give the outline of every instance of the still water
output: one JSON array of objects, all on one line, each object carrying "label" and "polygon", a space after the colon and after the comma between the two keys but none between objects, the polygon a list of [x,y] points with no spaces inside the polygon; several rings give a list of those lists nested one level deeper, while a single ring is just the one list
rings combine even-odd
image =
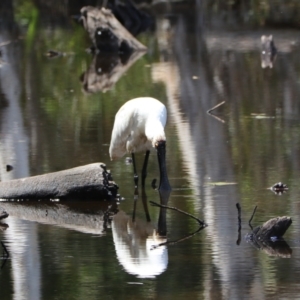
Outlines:
[{"label": "still water", "polygon": [[[84,30],[70,21],[60,24],[39,26],[35,31],[22,31],[17,34],[9,28],[0,32],[1,57],[0,80],[0,167],[1,181],[47,173],[95,162],[106,163],[119,187],[119,191],[124,200],[118,205],[114,203],[55,203],[46,201],[37,203],[7,203],[6,209],[12,215],[2,221],[9,226],[0,232],[0,239],[9,251],[9,259],[1,259],[0,281],[1,299],[275,299],[295,299],[299,296],[300,256],[299,180],[300,172],[300,108],[299,104],[300,34],[291,30],[257,30],[226,28],[216,28],[198,16],[182,11],[170,15],[161,13],[155,17],[156,30],[140,34],[138,38],[149,50],[136,56],[130,64],[93,78],[93,69],[104,69],[108,60],[118,66],[118,59],[103,55],[95,59],[84,50],[91,44]],[[188,236],[199,228],[196,221],[175,211],[164,211],[150,205],[149,201],[160,202],[159,194],[151,186],[152,179],[159,177],[156,153],[151,154],[145,191],[135,196],[132,167],[125,158],[111,163],[108,152],[115,112],[129,99],[141,96],[150,96],[160,99],[168,108],[167,139],[167,167],[172,190],[168,204],[204,220],[209,226],[195,235]],[[245,241],[244,236],[251,231],[248,223],[255,205],[259,206],[251,225],[258,226],[273,217],[286,215],[292,217],[293,223],[285,235],[289,255],[273,255],[265,249],[259,250]],[[260,38],[262,34],[273,34],[278,53],[273,68],[261,69]],[[289,191],[279,197],[267,188],[280,181],[288,185]],[[164,216],[167,233],[166,239],[155,235],[160,226],[160,216]],[[238,246],[238,218],[236,203],[241,204],[241,240]],[[51,48],[65,53],[61,57],[50,58],[45,55]],[[112,222],[103,222],[104,211],[111,211]],[[206,112],[222,101],[226,102],[213,111],[214,117]],[[136,156],[138,167],[142,167],[143,153]],[[11,172],[6,172],[6,164],[14,167]],[[134,204],[136,209],[133,221]]]}]

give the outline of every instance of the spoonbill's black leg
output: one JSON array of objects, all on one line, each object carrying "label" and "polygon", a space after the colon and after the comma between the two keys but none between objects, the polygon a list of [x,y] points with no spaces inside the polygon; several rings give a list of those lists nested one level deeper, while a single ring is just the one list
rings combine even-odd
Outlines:
[{"label": "spoonbill's black leg", "polygon": [[136,168],[135,157],[133,152],[132,154],[132,162],[134,170],[134,179],[135,187],[138,187],[138,177]]},{"label": "spoonbill's black leg", "polygon": [[145,185],[145,180],[147,176],[147,169],[148,161],[150,152],[151,151],[147,150],[145,155],[142,171],[142,186],[144,189]]}]

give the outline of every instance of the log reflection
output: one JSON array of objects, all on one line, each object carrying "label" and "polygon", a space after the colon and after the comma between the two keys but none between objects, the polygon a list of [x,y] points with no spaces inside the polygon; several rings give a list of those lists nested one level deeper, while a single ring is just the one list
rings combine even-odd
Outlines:
[{"label": "log reflection", "polygon": [[0,208],[8,212],[10,216],[25,220],[46,224],[54,225],[86,233],[102,235],[109,226],[111,218],[118,210],[118,203],[115,201],[100,202],[94,201],[79,201],[43,202],[43,203],[31,201],[24,201],[22,202],[0,202]]},{"label": "log reflection", "polygon": [[123,75],[139,58],[145,54],[145,51],[135,51],[130,53],[125,53],[121,55],[117,53],[107,54],[99,54],[94,56],[91,64],[87,71],[82,74],[80,78],[83,87],[83,91],[87,93],[105,92],[112,89],[116,83]]}]

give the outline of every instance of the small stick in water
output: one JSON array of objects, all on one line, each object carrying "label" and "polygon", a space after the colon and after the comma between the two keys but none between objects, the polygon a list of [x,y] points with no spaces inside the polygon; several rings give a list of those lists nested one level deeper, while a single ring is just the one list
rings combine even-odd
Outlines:
[{"label": "small stick in water", "polygon": [[206,227],[208,226],[205,222],[194,216],[190,214],[175,207],[172,207],[156,203],[157,202],[150,201],[151,205],[169,209],[174,210],[181,213],[186,215],[196,220],[197,220],[197,221],[201,226]]},{"label": "small stick in water", "polygon": [[239,245],[240,245],[241,239],[241,207],[239,203],[236,203],[236,205],[238,212],[238,238],[236,244]]},{"label": "small stick in water", "polygon": [[253,211],[252,215],[249,221],[249,225],[251,229],[252,231],[253,229],[253,228],[251,224],[251,222],[253,218],[257,208],[257,207],[256,205]]}]

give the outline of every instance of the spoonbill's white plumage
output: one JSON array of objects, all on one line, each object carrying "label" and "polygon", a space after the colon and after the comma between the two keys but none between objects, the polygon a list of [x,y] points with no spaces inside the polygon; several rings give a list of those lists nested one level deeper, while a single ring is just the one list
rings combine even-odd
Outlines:
[{"label": "spoonbill's white plumage", "polygon": [[141,97],[127,101],[119,110],[116,115],[112,133],[109,151],[112,160],[123,157],[127,153],[131,153],[132,157],[135,176],[135,181],[137,186],[137,175],[135,163],[134,153],[144,151],[146,151],[145,159],[142,172],[142,183],[144,186],[144,182],[146,175],[146,170],[150,151],[153,147],[157,150],[160,173],[160,183],[159,190],[164,189],[170,189],[169,183],[166,170],[165,157],[165,152],[166,138],[164,129],[167,119],[167,111],[165,106],[159,100],[149,97]]}]

